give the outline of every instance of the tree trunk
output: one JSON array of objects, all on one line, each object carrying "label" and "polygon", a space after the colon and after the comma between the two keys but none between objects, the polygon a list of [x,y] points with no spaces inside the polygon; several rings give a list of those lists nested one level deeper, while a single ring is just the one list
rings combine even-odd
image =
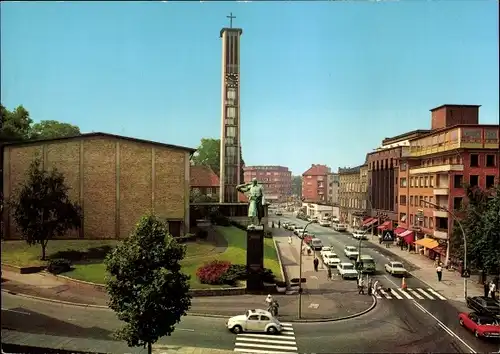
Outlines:
[{"label": "tree trunk", "polygon": [[41,260],[45,261],[46,259],[46,246],[47,244],[43,242],[41,244],[42,251],[42,255]]},{"label": "tree trunk", "polygon": [[147,345],[148,349],[148,354],[152,354],[152,345],[149,341]]}]

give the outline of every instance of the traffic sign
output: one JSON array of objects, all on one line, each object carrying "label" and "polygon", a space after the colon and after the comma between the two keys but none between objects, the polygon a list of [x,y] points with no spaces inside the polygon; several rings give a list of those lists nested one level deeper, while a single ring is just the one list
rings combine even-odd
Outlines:
[{"label": "traffic sign", "polygon": [[390,242],[394,241],[394,235],[393,230],[385,230],[384,232],[383,230],[382,240],[386,242]]},{"label": "traffic sign", "polygon": [[462,272],[461,277],[464,278],[470,278],[470,273],[469,269],[463,269]]}]

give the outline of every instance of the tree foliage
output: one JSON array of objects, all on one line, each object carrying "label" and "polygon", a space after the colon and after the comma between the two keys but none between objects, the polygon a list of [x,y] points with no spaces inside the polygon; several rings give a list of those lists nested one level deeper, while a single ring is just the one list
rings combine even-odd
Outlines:
[{"label": "tree foliage", "polygon": [[29,112],[21,105],[11,111],[2,105],[0,105],[1,117],[2,123],[0,131],[0,142],[18,141],[32,139],[44,139],[78,135],[80,134],[80,130],[77,126],[52,120],[45,120],[38,123],[34,123],[30,116]]},{"label": "tree foliage", "polygon": [[[465,186],[466,197],[466,201],[459,212],[460,221],[466,237],[467,247],[467,267],[474,269],[484,270],[491,274],[497,274],[500,270],[500,188],[498,185],[495,190],[488,191],[484,191],[477,187]],[[452,257],[463,261],[464,251],[463,232],[456,221],[453,228],[452,238],[450,242],[450,252]]]},{"label": "tree foliage", "polygon": [[168,232],[168,226],[151,214],[141,218],[134,233],[114,249],[108,256],[105,261],[106,268],[110,275],[107,281],[107,290],[110,297],[109,305],[117,314],[119,319],[126,323],[124,327],[117,332],[117,337],[127,342],[129,346],[147,346],[150,354],[151,347],[161,336],[169,336],[174,331],[175,326],[186,313],[191,304],[191,298],[189,294],[189,276],[181,272],[180,261],[184,258],[186,250],[184,245],[179,244]]},{"label": "tree foliage", "polygon": [[20,185],[19,193],[9,201],[14,220],[23,237],[29,245],[40,244],[42,249],[42,254],[41,259],[45,261],[46,251],[46,247],[49,240],[57,236],[64,236],[69,229],[78,229],[81,225],[81,210],[79,206],[71,201],[68,195],[69,188],[66,186],[64,176],[55,169],[47,171],[42,168],[41,161],[38,157],[31,164],[28,171],[26,182]]},{"label": "tree foliage", "polygon": [[300,197],[302,196],[302,176],[293,176],[292,179],[292,193]]}]

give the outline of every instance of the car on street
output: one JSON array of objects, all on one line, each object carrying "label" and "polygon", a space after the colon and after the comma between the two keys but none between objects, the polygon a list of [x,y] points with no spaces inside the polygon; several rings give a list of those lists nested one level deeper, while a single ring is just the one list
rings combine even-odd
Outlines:
[{"label": "car on street", "polygon": [[309,245],[313,250],[317,251],[321,250],[323,246],[322,241],[318,238],[312,238],[309,244]]},{"label": "car on street", "polygon": [[340,224],[334,224],[334,230],[340,232],[345,232],[347,230],[347,226],[344,224],[338,223]]},{"label": "car on street", "polygon": [[376,265],[375,261],[372,256],[366,255],[360,255],[357,260],[357,262],[360,262],[359,266],[362,273],[373,274],[376,272]]},{"label": "car on street", "polygon": [[388,262],[384,267],[386,272],[394,276],[406,276],[408,273],[404,266],[401,262],[393,261]]},{"label": "car on street", "polygon": [[346,246],[344,249],[344,253],[347,258],[350,259],[357,259],[359,254],[358,250],[356,247],[352,246]]},{"label": "car on street", "polygon": [[469,330],[473,332],[476,337],[481,338],[481,337],[488,338],[500,338],[500,323],[498,319],[493,316],[474,312],[468,313],[463,312],[459,314],[459,321],[460,325]]},{"label": "car on street", "polygon": [[368,238],[365,231],[359,230],[353,230],[352,233],[353,238],[358,239],[359,241],[359,239],[363,240],[367,240]]},{"label": "car on street", "polygon": [[329,227],[331,226],[331,222],[329,220],[323,219],[319,221],[319,225],[325,227]]},{"label": "car on street", "polygon": [[277,216],[282,216],[283,215],[282,211],[278,210],[275,212],[276,217]]},{"label": "car on street", "polygon": [[256,309],[252,310],[247,310],[245,314],[232,317],[227,321],[226,326],[231,332],[238,334],[244,332],[265,332],[269,334],[279,334],[283,329],[282,324],[268,311],[260,309]]},{"label": "car on street", "polygon": [[297,224],[291,223],[288,225],[288,230],[294,231],[297,226],[295,225]]},{"label": "car on street", "polygon": [[336,267],[341,261],[335,253],[331,251],[327,251],[322,254],[322,258],[325,265],[332,267]]},{"label": "car on street", "polygon": [[287,229],[289,224],[288,222],[286,222],[282,223],[282,225],[283,229]]},{"label": "car on street", "polygon": [[500,301],[482,296],[475,296],[473,297],[467,297],[466,300],[467,307],[471,308],[474,311],[478,313],[489,314],[495,316],[500,316]]},{"label": "car on street", "polygon": [[344,262],[340,262],[337,266],[338,271],[342,278],[343,279],[355,279],[358,277],[358,273],[352,263]]},{"label": "car on street", "polygon": [[333,247],[327,246],[323,246],[321,250],[320,251],[320,255],[323,257],[324,254],[327,253],[332,253],[335,251],[331,248]]},{"label": "car on street", "polygon": [[302,236],[304,229],[304,227],[302,226],[296,226],[293,231],[294,234],[298,236]]}]

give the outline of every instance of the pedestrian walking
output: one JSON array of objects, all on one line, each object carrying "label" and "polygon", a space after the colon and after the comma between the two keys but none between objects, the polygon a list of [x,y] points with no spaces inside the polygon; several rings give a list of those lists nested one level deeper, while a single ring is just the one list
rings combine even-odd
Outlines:
[{"label": "pedestrian walking", "polygon": [[314,269],[317,272],[318,271],[319,261],[317,257],[315,257],[313,261]]},{"label": "pedestrian walking", "polygon": [[278,228],[282,227],[281,226],[281,223],[279,219],[278,224]]},{"label": "pedestrian walking", "polygon": [[442,268],[440,264],[438,264],[438,267],[437,265],[436,270],[438,281],[441,281],[442,279]]},{"label": "pedestrian walking", "polygon": [[271,305],[274,300],[271,294],[267,294],[269,295],[267,296],[265,302],[269,305],[267,306],[271,306]]},{"label": "pedestrian walking", "polygon": [[369,278],[367,288],[368,295],[372,295],[373,289],[373,285],[372,278]]},{"label": "pedestrian walking", "polygon": [[292,236],[288,236],[288,242],[291,246],[292,244]]},{"label": "pedestrian walking", "polygon": [[372,290],[374,295],[377,295],[378,293],[379,282],[380,281],[376,280],[373,285],[373,289]]},{"label": "pedestrian walking", "polygon": [[358,280],[358,294],[363,294],[364,296],[364,281],[362,277],[361,276]]},{"label": "pedestrian walking", "polygon": [[330,266],[328,266],[327,269],[328,276],[328,280],[331,280],[332,278],[332,271]]},{"label": "pedestrian walking", "polygon": [[492,297],[490,298],[495,299],[495,295],[496,287],[495,283],[492,281],[490,281],[489,288],[489,289],[488,297]]},{"label": "pedestrian walking", "polygon": [[489,295],[489,287],[490,287],[488,282],[485,280],[483,283],[483,287],[484,291],[483,295],[486,299]]}]

